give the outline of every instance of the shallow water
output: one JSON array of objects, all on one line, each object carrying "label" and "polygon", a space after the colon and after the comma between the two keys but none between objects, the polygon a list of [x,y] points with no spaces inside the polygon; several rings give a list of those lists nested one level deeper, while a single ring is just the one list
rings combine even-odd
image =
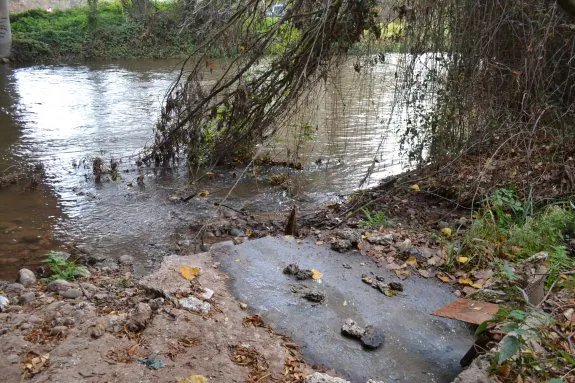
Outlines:
[{"label": "shallow water", "polygon": [[[263,314],[265,322],[302,345],[302,353],[310,360],[333,368],[345,374],[354,382],[364,382],[370,379],[387,382],[451,382],[460,370],[459,361],[473,343],[473,333],[462,322],[431,316],[429,313],[457,299],[435,279],[426,279],[415,276],[402,281],[405,291],[394,297],[388,297],[360,280],[363,274],[383,276],[386,283],[399,280],[393,273],[358,253],[341,254],[314,244],[309,240],[296,242],[294,238],[275,238],[267,237],[235,246],[231,244],[221,244],[211,251],[222,262],[222,269],[230,275],[230,284],[235,295],[253,311]],[[341,326],[348,317],[362,326],[373,325],[383,330],[386,340],[380,349],[366,352],[357,340],[345,338],[340,333]],[[321,283],[310,280],[301,282],[281,272],[291,262],[305,269],[316,269],[323,273]],[[326,294],[325,302],[319,305],[310,303],[292,292],[292,286],[303,285]]]},{"label": "shallow water", "polygon": [[[137,169],[134,164],[138,152],[151,141],[153,128],[166,90],[180,68],[177,61],[123,61],[82,65],[37,66],[20,68],[0,67],[0,171],[16,164],[43,164],[45,171],[43,182],[37,190],[26,190],[20,185],[0,190],[0,278],[13,279],[19,266],[35,266],[48,250],[56,247],[63,241],[71,241],[88,246],[90,251],[111,254],[120,252],[133,254],[147,267],[159,257],[172,251],[170,236],[190,222],[214,216],[213,202],[226,195],[240,169],[218,169],[218,176],[193,186],[210,192],[210,197],[185,204],[170,204],[169,196],[179,191],[184,194],[191,189],[181,170]],[[357,188],[375,157],[377,161],[371,185],[383,176],[399,172],[402,168],[395,131],[402,122],[393,120],[387,125],[391,109],[396,58],[390,55],[385,63],[370,67],[368,75],[358,76],[351,63],[314,95],[313,100],[292,119],[288,126],[311,124],[314,128],[313,139],[297,143],[290,134],[281,134],[265,146],[278,158],[284,158],[289,149],[291,158],[303,163],[306,170],[297,174],[296,183],[300,203],[312,206],[334,199]],[[230,196],[229,204],[257,211],[283,211],[293,204],[293,199],[281,187],[269,187],[266,172],[286,169],[258,169],[258,173],[241,182]],[[91,176],[91,161],[95,156],[121,161],[121,179],[95,184]],[[131,187],[138,175],[145,175],[145,187]],[[206,81],[212,80],[222,69],[219,63],[214,73],[205,73]]]}]

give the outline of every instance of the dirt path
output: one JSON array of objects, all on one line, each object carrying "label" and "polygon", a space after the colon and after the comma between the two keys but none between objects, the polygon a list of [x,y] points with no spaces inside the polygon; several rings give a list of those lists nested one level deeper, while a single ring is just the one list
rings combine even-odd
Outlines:
[{"label": "dirt path", "polygon": [[[310,371],[300,360],[296,347],[285,338],[275,334],[264,325],[257,316],[250,317],[245,306],[233,298],[226,285],[227,276],[220,272],[208,253],[169,257],[160,270],[141,281],[134,281],[130,272],[130,258],[123,258],[121,266],[110,265],[92,269],[92,275],[77,282],[45,285],[42,281],[26,287],[18,283],[4,283],[0,290],[13,302],[0,315],[0,340],[2,381],[13,382],[29,379],[34,382],[177,382],[179,378],[201,375],[213,382],[302,381],[305,374]],[[176,308],[172,302],[182,297],[206,294],[213,290],[213,296],[201,301],[210,305],[209,313],[199,313],[183,308]],[[184,278],[177,269],[181,266],[200,267],[202,272],[192,283]],[[150,356],[151,367],[154,355],[157,369],[152,369],[138,361]]]}]

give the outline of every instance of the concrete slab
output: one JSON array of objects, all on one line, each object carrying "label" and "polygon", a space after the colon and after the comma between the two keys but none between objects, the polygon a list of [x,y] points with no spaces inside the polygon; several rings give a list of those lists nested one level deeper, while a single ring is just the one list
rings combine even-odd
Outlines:
[{"label": "concrete slab", "polygon": [[[302,244],[290,237],[267,237],[235,246],[231,243],[220,244],[212,249],[213,256],[222,262],[222,269],[230,275],[232,291],[254,311],[262,314],[266,322],[301,345],[304,356],[311,362],[321,364],[341,372],[354,382],[364,383],[368,378],[388,382],[449,382],[460,372],[459,361],[473,343],[473,334],[469,327],[461,322],[432,316],[431,312],[457,299],[448,290],[432,279],[413,277],[403,281],[404,292],[395,297],[388,297],[362,282],[360,277],[371,272],[384,278],[386,282],[398,281],[394,274],[378,267],[372,260],[357,253],[340,254],[306,240]],[[340,329],[346,318],[352,318],[360,325],[374,325],[385,331],[386,343],[377,351],[365,351],[358,341],[341,336]],[[320,283],[312,280],[300,281],[281,272],[289,263],[297,263],[300,267],[319,270],[324,274]],[[326,294],[325,302],[318,305],[305,300],[293,291],[301,288],[302,284]]]}]

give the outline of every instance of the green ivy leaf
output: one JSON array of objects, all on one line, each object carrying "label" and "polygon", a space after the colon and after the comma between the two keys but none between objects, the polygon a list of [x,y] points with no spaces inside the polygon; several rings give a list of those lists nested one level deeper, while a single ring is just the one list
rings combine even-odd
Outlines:
[{"label": "green ivy leaf", "polygon": [[509,317],[510,317],[519,321],[524,321],[527,315],[524,311],[520,310],[513,310],[509,313]]},{"label": "green ivy leaf", "polygon": [[515,336],[508,335],[503,338],[501,345],[501,349],[499,353],[498,364],[500,364],[507,360],[516,354],[520,351],[521,343],[520,339]]}]

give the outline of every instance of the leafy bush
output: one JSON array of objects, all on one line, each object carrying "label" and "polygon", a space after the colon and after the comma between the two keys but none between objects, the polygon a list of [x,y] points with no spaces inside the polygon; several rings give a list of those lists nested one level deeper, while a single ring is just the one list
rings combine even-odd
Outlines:
[{"label": "leafy bush", "polygon": [[58,279],[69,280],[74,280],[83,275],[87,271],[85,267],[78,265],[73,261],[68,260],[62,253],[54,251],[48,252],[48,257],[41,262],[48,264],[50,271],[50,276],[45,280],[50,281]]}]

